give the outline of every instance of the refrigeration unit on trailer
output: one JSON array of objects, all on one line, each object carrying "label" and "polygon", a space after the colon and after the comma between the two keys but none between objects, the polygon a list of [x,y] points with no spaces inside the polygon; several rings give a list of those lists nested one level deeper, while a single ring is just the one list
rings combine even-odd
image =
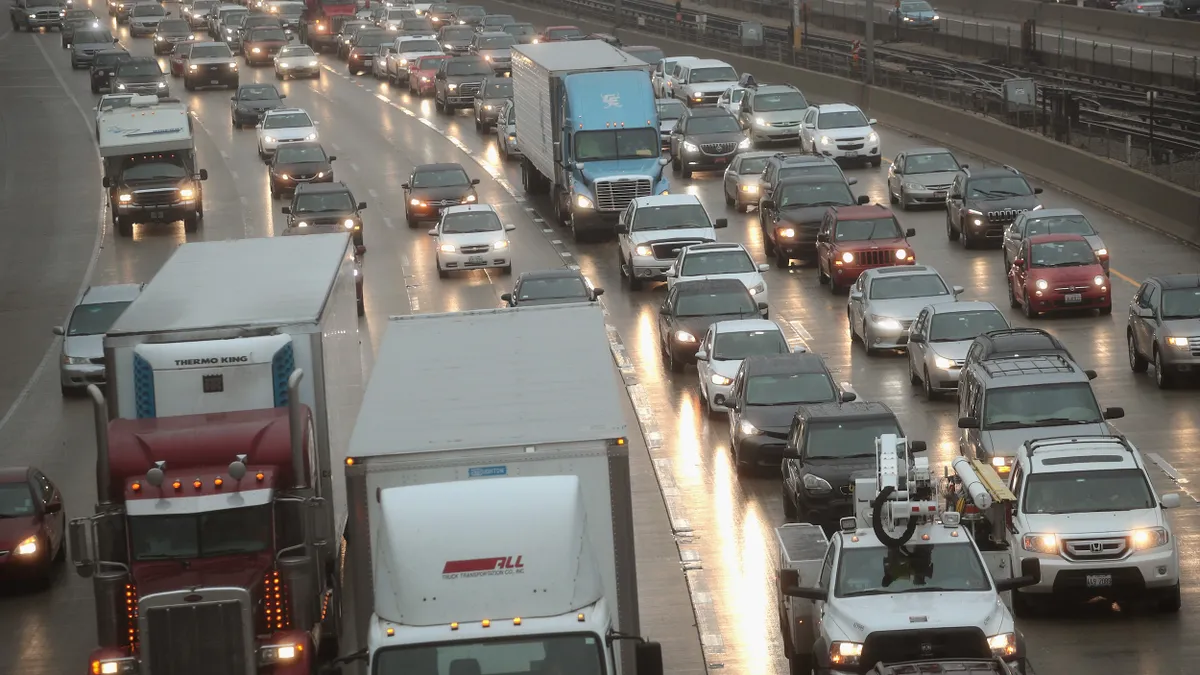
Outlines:
[{"label": "refrigeration unit on trailer", "polygon": [[[520,618],[553,627],[571,603],[587,603],[573,627],[576,633],[602,630],[604,673],[634,674],[656,675],[657,644],[640,642],[627,432],[621,397],[625,395],[611,356],[602,309],[595,305],[556,305],[395,317],[390,319],[351,440],[346,471],[348,506],[348,555],[358,646],[369,659],[372,634],[385,636],[387,645],[400,638],[410,645],[503,635],[487,627]],[[421,587],[418,579],[396,580],[412,561],[393,559],[392,552],[443,557],[448,569],[474,574],[508,569],[518,561],[534,560],[534,534],[567,527],[563,510],[539,506],[559,493],[521,488],[514,479],[578,477],[581,525],[602,598],[571,594],[561,568],[552,573],[553,558],[536,558],[537,568],[546,570],[547,603],[528,596],[524,605],[506,601],[502,618],[485,593],[462,593],[440,614],[416,597],[396,590]],[[469,517],[488,523],[493,509],[516,514],[494,537],[511,537],[509,545],[495,539],[496,550],[475,549],[471,540],[493,541],[445,524],[444,518]],[[427,501],[422,508],[388,510],[384,502],[389,489],[421,486]],[[422,528],[456,539],[387,541],[383,538]],[[506,670],[503,664],[484,665],[483,672],[526,672],[535,664],[524,663],[520,669]],[[504,385],[504,393],[474,383],[487,381]],[[450,585],[459,591],[474,587]]]}]

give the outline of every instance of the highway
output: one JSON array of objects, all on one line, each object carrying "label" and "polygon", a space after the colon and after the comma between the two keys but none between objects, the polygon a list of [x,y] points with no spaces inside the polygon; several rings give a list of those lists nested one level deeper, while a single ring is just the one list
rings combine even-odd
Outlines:
[{"label": "highway", "polygon": [[[350,77],[343,63],[324,55],[322,79],[279,83],[289,105],[305,108],[320,122],[321,141],[337,159],[335,174],[369,205],[366,222],[364,347],[378,344],[387,315],[496,307],[514,279],[480,271],[439,281],[429,236],[405,226],[400,185],[416,163],[458,161],[480,180],[480,201],[494,204],[517,229],[512,235],[515,273],[575,263],[605,292],[605,307],[638,379],[633,407],[649,436],[647,446],[666,499],[696,610],[694,628],[684,620],[642,621],[646,634],[699,633],[709,671],[745,675],[786,672],[775,609],[773,528],[783,521],[778,477],[737,478],[730,461],[727,424],[702,412],[694,369],[672,377],[660,361],[655,324],[662,288],[630,293],[620,282],[612,243],[575,245],[566,230],[550,222],[548,204],[524,199],[517,164],[502,165],[493,138],[478,135],[466,111],[450,118],[368,76]],[[0,33],[0,269],[0,464],[41,466],[63,489],[70,517],[88,515],[94,502],[94,446],[88,402],[59,397],[56,344],[49,329],[67,315],[81,285],[146,281],[185,238],[181,226],[136,230],[134,239],[117,240],[100,218],[100,177],[93,136],[93,97],[85,73],[72,71],[57,34],[16,34]],[[1127,416],[1116,423],[1158,467],[1153,473],[1158,492],[1182,490],[1185,507],[1171,514],[1184,571],[1182,612],[1177,616],[1138,615],[1109,606],[1092,606],[1021,623],[1037,675],[1190,674],[1200,660],[1200,509],[1190,484],[1200,477],[1194,445],[1200,434],[1195,388],[1160,392],[1149,377],[1130,373],[1125,350],[1125,308],[1141,280],[1151,274],[1200,270],[1200,253],[1045,185],[1045,206],[1081,208],[1102,234],[1113,259],[1114,313],[1037,320],[1063,340],[1084,366],[1100,372],[1094,385],[1102,406],[1124,406]],[[903,357],[868,357],[849,340],[844,296],[832,296],[809,268],[769,271],[771,315],[867,400],[884,402],[896,411],[909,437],[928,441],[931,461],[941,466],[957,452],[956,412],[953,402],[926,403],[909,381]],[[207,168],[205,221],[197,240],[271,236],[283,231],[282,201],[271,200],[252,131],[230,128],[229,93],[220,90],[188,94],[176,79],[171,91],[193,107],[201,167]],[[90,585],[67,570],[46,594],[11,588],[0,599],[0,673],[47,675],[82,672],[94,639]],[[995,302],[1017,326],[1031,323],[1008,306],[999,251],[968,251],[946,240],[942,210],[897,213],[903,226],[916,228],[916,257],[967,289],[963,299]],[[721,240],[743,242],[764,262],[757,214],[727,210],[716,174],[701,174],[691,181],[673,178],[672,191],[698,194],[712,216],[730,219]],[[857,193],[886,204],[885,169],[850,169]],[[884,156],[927,143],[882,127]],[[275,82],[271,70],[241,67],[243,81]],[[150,41],[130,38],[122,27],[121,40],[135,54],[150,55]],[[976,167],[986,158],[959,157]],[[90,0],[107,22],[101,0]],[[669,674],[686,670],[668,660]]]}]

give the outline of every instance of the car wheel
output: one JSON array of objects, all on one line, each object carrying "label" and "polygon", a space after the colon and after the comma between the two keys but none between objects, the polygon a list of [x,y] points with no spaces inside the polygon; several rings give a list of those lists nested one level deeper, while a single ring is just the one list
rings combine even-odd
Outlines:
[{"label": "car wheel", "polygon": [[693,173],[691,169],[685,166],[681,170],[681,176],[685,179],[690,179],[693,177]]},{"label": "car wheel", "polygon": [[198,230],[199,224],[199,218],[194,214],[183,219],[184,229],[186,233],[194,233]]},{"label": "car wheel", "polygon": [[946,231],[948,240],[952,242],[959,240],[959,232],[954,229],[949,213],[947,213],[946,220]]},{"label": "car wheel", "polygon": [[906,211],[910,210],[910,204],[908,203],[906,195],[903,187],[902,187],[899,194],[898,199],[899,205],[902,211]]},{"label": "car wheel", "polygon": [[912,360],[912,355],[906,353],[906,360],[909,379],[911,385],[919,385],[922,381],[913,367]]},{"label": "car wheel", "polygon": [[882,163],[882,157],[877,157],[870,160],[870,163],[873,168],[880,168]]},{"label": "car wheel", "polygon": [[1181,608],[1181,588],[1178,582],[1173,587],[1163,590],[1158,599],[1157,608],[1160,612],[1167,613],[1178,613]]},{"label": "car wheel", "polygon": [[735,206],[735,199],[729,195],[726,190],[724,195],[725,199],[726,207],[731,207]]},{"label": "car wheel", "polygon": [[128,238],[133,236],[133,223],[129,219],[118,216],[114,216],[114,226],[117,232],[120,237]]},{"label": "car wheel", "polygon": [[1156,383],[1159,389],[1169,389],[1173,387],[1174,383],[1174,374],[1166,369],[1162,361],[1161,352],[1156,348],[1153,355],[1154,361]]},{"label": "car wheel", "polygon": [[670,372],[675,373],[682,373],[684,370],[684,364],[675,357],[673,349],[668,346],[667,349],[667,366]]},{"label": "car wheel", "polygon": [[1029,300],[1028,294],[1027,290],[1023,292],[1023,303],[1025,316],[1030,319],[1034,319],[1038,317],[1038,313],[1034,311]]},{"label": "car wheel", "polygon": [[876,356],[877,350],[870,346],[872,342],[873,337],[871,336],[864,319],[864,321],[861,327],[861,338],[865,351],[868,356]]},{"label": "car wheel", "polygon": [[922,385],[924,398],[928,401],[933,401],[938,397],[932,387],[931,380],[927,367],[923,371]]},{"label": "car wheel", "polygon": [[447,270],[443,269],[440,263],[440,257],[435,257],[435,264],[437,268],[439,279],[446,279],[449,277],[449,273]]},{"label": "car wheel", "polygon": [[1136,340],[1132,331],[1130,331],[1127,336],[1128,353],[1129,363],[1131,370],[1136,373],[1143,373],[1147,371],[1149,363],[1148,360],[1138,353],[1136,346]]},{"label": "car wheel", "polygon": [[846,317],[847,315],[847,324],[850,331],[850,336],[852,344],[858,337],[854,327],[854,322],[849,308],[847,308]]},{"label": "car wheel", "polygon": [[775,250],[774,267],[781,269],[785,269],[789,267],[791,259],[781,252]]},{"label": "car wheel", "polygon": [[1108,316],[1112,314],[1113,309],[1111,303],[1107,306],[1103,307],[1099,309],[1099,314],[1102,316]]}]

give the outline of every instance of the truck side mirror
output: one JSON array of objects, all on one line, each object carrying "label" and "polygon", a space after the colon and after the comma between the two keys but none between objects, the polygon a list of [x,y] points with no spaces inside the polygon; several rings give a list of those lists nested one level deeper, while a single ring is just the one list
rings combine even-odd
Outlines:
[{"label": "truck side mirror", "polygon": [[289,215],[291,214],[291,210],[289,206],[285,206],[281,208],[281,213],[285,215]]},{"label": "truck side mirror", "polygon": [[328,159],[329,162],[332,162],[337,160],[337,156],[329,156]]},{"label": "truck side mirror", "polygon": [[635,672],[639,675],[664,675],[661,643],[646,641],[636,643],[635,650]]},{"label": "truck side mirror", "polygon": [[860,205],[864,205],[869,204],[870,200],[869,196],[865,195],[860,195],[857,199],[857,203]]},{"label": "truck side mirror", "polygon": [[208,181],[209,175],[206,169],[200,169],[199,174],[199,179],[202,181]]},{"label": "truck side mirror", "polygon": [[829,234],[825,233],[819,233],[817,237],[817,241],[821,243],[828,243],[830,240]]},{"label": "truck side mirror", "polygon": [[1042,194],[1044,190],[1040,187],[1035,187],[1033,190],[1034,194]]},{"label": "truck side mirror", "polygon": [[977,417],[960,417],[958,421],[958,425],[960,429],[977,429],[981,426]]},{"label": "truck side mirror", "polygon": [[858,184],[858,179],[856,178],[849,178],[847,179],[847,183],[850,187],[851,186]]},{"label": "truck side mirror", "polygon": [[848,392],[844,391],[839,394],[839,398],[840,402],[845,403],[852,402],[857,400],[857,394],[853,392]]},{"label": "truck side mirror", "polygon": [[102,186],[107,189],[111,187],[111,181],[109,177],[105,176],[102,180]]},{"label": "truck side mirror", "polygon": [[774,200],[769,199],[765,200],[762,200],[761,205],[763,209],[773,210],[776,208],[776,204]]},{"label": "truck side mirror", "polygon": [[908,228],[905,232],[905,237],[907,238],[911,237],[915,237],[916,233],[916,232],[915,228]]},{"label": "truck side mirror", "polygon": [[593,288],[592,293],[592,297],[593,301],[597,299],[604,294],[604,288]]},{"label": "truck side mirror", "polygon": [[768,303],[764,302],[758,302],[757,305],[757,309],[761,311],[768,311],[769,308]]},{"label": "truck side mirror", "polygon": [[927,445],[925,441],[918,441],[909,441],[909,448],[910,452],[923,452],[927,451]]},{"label": "truck side mirror", "polygon": [[1088,377],[1089,381],[1096,379],[1098,376],[1097,372],[1089,369],[1084,371],[1085,375]]},{"label": "truck side mirror", "polygon": [[785,595],[788,589],[800,586],[800,579],[799,570],[793,569],[779,569],[779,576],[780,592]]},{"label": "truck side mirror", "polygon": [[90,520],[86,518],[78,518],[70,521],[68,528],[69,547],[77,574],[83,578],[90,578],[95,571],[95,562],[90,557],[92,549],[90,539]]},{"label": "truck side mirror", "polygon": [[1181,499],[1178,493],[1169,493],[1161,496],[1160,499],[1160,504],[1163,509],[1173,509],[1181,507]]},{"label": "truck side mirror", "polygon": [[1124,409],[1120,407],[1110,407],[1103,410],[1103,415],[1106,420],[1119,419],[1123,418],[1125,415]]},{"label": "truck side mirror", "polygon": [[1012,578],[999,580],[995,582],[997,592],[1003,592],[1034,585],[1040,583],[1041,579],[1040,561],[1035,558],[1027,558],[1021,560],[1021,576]]},{"label": "truck side mirror", "polygon": [[909,343],[925,343],[925,336],[920,333],[911,333],[909,337]]}]

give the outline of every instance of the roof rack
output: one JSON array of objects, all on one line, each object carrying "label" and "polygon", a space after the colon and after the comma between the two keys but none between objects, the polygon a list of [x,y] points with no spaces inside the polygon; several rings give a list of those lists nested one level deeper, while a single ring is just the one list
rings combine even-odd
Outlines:
[{"label": "roof rack", "polygon": [[981,362],[983,367],[989,376],[994,378],[999,377],[1076,372],[1076,368],[1074,364],[1062,355],[1052,354],[1033,356],[1021,356],[989,360]]},{"label": "roof rack", "polygon": [[1079,443],[1104,443],[1119,444],[1136,459],[1138,453],[1123,434],[1105,436],[1075,436],[1035,439],[1025,441],[1023,445],[1027,456],[1032,459],[1037,450],[1057,449]]},{"label": "roof rack", "polygon": [[993,337],[1017,334],[1029,334],[1033,333],[1041,335],[1046,335],[1054,339],[1052,334],[1042,329],[1029,327],[1014,327],[1012,328],[991,330],[982,334],[986,337]]}]

